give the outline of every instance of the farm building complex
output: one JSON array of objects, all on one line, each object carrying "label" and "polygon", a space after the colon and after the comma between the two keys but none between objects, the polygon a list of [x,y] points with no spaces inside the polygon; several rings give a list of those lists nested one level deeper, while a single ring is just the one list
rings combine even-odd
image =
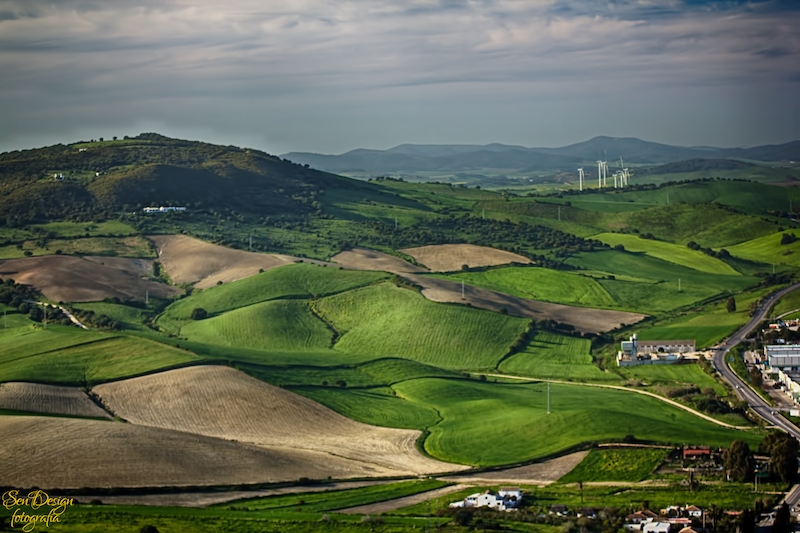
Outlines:
[{"label": "farm building complex", "polygon": [[639,341],[635,333],[628,341],[622,341],[617,358],[618,366],[631,366],[651,364],[668,364],[682,360],[684,354],[694,353],[696,349],[696,340],[659,340]]}]

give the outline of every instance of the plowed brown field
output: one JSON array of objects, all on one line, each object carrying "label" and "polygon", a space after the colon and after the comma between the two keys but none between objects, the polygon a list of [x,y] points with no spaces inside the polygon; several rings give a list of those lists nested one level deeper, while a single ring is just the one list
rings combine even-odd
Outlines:
[{"label": "plowed brown field", "polygon": [[[112,297],[117,297],[123,300],[130,299],[143,300],[147,291],[151,296],[166,298],[174,296],[181,292],[177,287],[142,279],[144,265],[141,259],[109,258],[94,258],[88,260],[73,256],[53,255],[15,259],[0,261],[0,277],[5,278],[10,277],[19,283],[31,285],[38,289],[48,298],[55,301],[76,302],[97,301]],[[100,262],[109,262],[108,266]]]},{"label": "plowed brown field", "polygon": [[427,269],[415,265],[402,259],[388,254],[365,248],[354,248],[351,250],[342,252],[331,258],[332,262],[336,263],[348,268],[362,270],[371,270],[391,272],[426,272]]},{"label": "plowed brown field", "polygon": [[183,235],[159,235],[148,237],[156,244],[159,260],[172,281],[177,284],[188,283],[195,283],[197,288],[207,288],[214,285],[219,281],[226,283],[254,275],[261,269],[266,270],[291,263],[292,259],[286,256],[281,256],[236,250],[208,243]]},{"label": "plowed brown field", "polygon": [[488,247],[466,244],[446,244],[442,245],[433,245],[399,250],[413,257],[419,263],[424,265],[433,271],[445,272],[461,270],[464,264],[473,267],[490,266],[508,264],[513,262],[525,264],[532,263],[528,258],[509,252]]},{"label": "plowed brown field", "polygon": [[220,366],[196,366],[97,386],[93,391],[103,398],[105,405],[115,413],[133,424],[171,429],[231,440],[268,448],[287,448],[325,454],[331,457],[346,458],[377,474],[418,474],[461,470],[467,467],[437,461],[423,456],[416,450],[415,441],[421,435],[418,431],[384,428],[358,423],[304,397],[267,384],[234,369]]},{"label": "plowed brown field", "polygon": [[55,488],[192,486],[241,484],[290,481],[305,477],[316,479],[372,476],[385,473],[359,462],[318,452],[285,448],[266,449],[220,439],[164,429],[128,424],[80,419],[16,416],[0,416],[0,486]]},{"label": "plowed brown field", "polygon": [[9,382],[0,384],[0,409],[34,412],[74,416],[111,418],[109,414],[92,402],[86,394],[80,388],[57,386],[23,382]]}]

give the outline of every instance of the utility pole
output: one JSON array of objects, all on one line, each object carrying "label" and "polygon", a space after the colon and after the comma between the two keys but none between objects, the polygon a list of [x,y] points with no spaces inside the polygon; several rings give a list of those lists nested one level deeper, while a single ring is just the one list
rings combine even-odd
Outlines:
[{"label": "utility pole", "polygon": [[47,310],[49,306],[50,305],[46,304],[42,307],[44,307],[44,320],[43,325],[45,330],[47,327]]},{"label": "utility pole", "polygon": [[465,285],[463,280],[462,279],[461,290],[461,295],[463,301],[465,298]]},{"label": "utility pole", "polygon": [[558,220],[560,223],[561,219],[561,209],[559,205],[558,207]]},{"label": "utility pole", "polygon": [[485,219],[485,208],[482,208],[482,219]]},{"label": "utility pole", "polygon": [[147,306],[149,303],[149,290],[146,290],[146,302],[145,302]]},{"label": "utility pole", "polygon": [[396,216],[395,218],[395,230],[399,229],[398,228],[398,220]]},{"label": "utility pole", "polygon": [[250,234],[249,237],[249,250],[252,251],[252,234]]},{"label": "utility pole", "polygon": [[678,282],[678,292],[681,292],[681,281],[679,277]]},{"label": "utility pole", "polygon": [[550,397],[550,382],[548,379],[547,384],[547,414],[550,414],[551,410]]}]

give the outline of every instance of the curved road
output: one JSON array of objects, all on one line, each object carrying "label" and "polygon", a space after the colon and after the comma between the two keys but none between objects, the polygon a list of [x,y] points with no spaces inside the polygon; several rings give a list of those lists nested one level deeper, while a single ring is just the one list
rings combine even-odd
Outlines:
[{"label": "curved road", "polygon": [[772,425],[786,432],[796,438],[800,440],[800,429],[778,414],[773,414],[774,409],[760,396],[756,393],[730,369],[726,362],[726,355],[729,350],[743,341],[759,323],[765,319],[772,305],[780,298],[786,294],[800,287],[800,281],[769,296],[764,300],[748,323],[743,326],[715,351],[712,362],[715,369],[735,388],[738,395],[747,402],[751,409]]},{"label": "curved road", "polygon": [[[722,346],[715,351],[712,361],[714,367],[735,389],[738,395],[747,402],[751,409],[770,424],[782,430],[795,438],[800,440],[800,429],[783,417],[731,370],[726,361],[727,352],[745,339],[759,323],[765,319],[771,307],[779,298],[800,287],[800,281],[786,288],[769,295],[758,308],[749,322],[732,335]],[[795,485],[783,500],[792,510],[800,501],[800,485]]]}]

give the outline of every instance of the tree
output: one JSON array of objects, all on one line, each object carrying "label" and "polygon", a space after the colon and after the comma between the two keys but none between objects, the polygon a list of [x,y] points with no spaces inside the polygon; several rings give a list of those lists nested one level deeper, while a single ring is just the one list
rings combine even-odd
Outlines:
[{"label": "tree", "polygon": [[732,295],[731,297],[729,297],[726,303],[726,308],[728,313],[732,313],[736,311],[736,304],[735,299]]},{"label": "tree", "polygon": [[790,521],[790,511],[788,507],[784,502],[776,508],[772,531],[775,533],[785,533],[793,530]]},{"label": "tree", "polygon": [[797,455],[800,447],[796,439],[785,433],[776,431],[767,435],[763,442],[764,447],[770,456],[770,461],[769,470],[772,475],[777,477],[782,481],[786,483],[792,482],[796,477],[798,466]]},{"label": "tree", "polygon": [[723,465],[729,476],[736,481],[743,482],[749,481],[752,475],[754,467],[754,462],[753,455],[746,442],[737,440],[731,444],[730,448],[723,453]]},{"label": "tree", "polygon": [[754,366],[749,370],[749,375],[750,381],[753,386],[760,389],[763,385],[763,377],[761,371]]},{"label": "tree", "polygon": [[194,320],[202,320],[206,318],[207,318],[208,314],[206,310],[202,308],[194,308],[191,314],[191,318]]},{"label": "tree", "polygon": [[783,233],[781,239],[780,244],[783,245],[787,245],[797,241],[797,237],[792,233]]}]

